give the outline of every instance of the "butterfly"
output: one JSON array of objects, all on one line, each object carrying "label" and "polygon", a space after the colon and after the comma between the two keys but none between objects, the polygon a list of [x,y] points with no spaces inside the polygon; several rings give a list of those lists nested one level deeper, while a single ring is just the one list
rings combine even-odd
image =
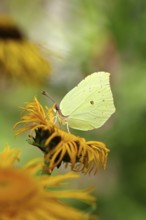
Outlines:
[{"label": "butterfly", "polygon": [[83,130],[83,131],[95,129],[101,127],[109,118],[115,111],[115,107],[114,105],[112,92],[110,86],[109,77],[110,79],[110,73],[106,72],[95,72],[83,79],[79,84],[66,94],[62,100],[59,105],[55,103],[55,108],[57,115],[58,120],[63,124],[67,124],[67,128],[68,127],[79,130]]}]

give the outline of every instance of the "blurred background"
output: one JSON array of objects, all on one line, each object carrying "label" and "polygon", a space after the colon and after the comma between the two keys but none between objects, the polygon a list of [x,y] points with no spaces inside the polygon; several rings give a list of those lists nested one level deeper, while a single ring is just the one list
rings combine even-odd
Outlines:
[{"label": "blurred background", "polygon": [[[146,220],[146,90],[146,48],[146,13],[145,9],[146,5],[146,1],[114,0],[107,1],[97,0],[82,0],[78,1],[56,0],[6,0],[0,2],[0,31],[7,23],[4,16],[9,16],[15,23],[23,36],[14,37],[15,44],[12,45],[17,49],[17,43],[21,38],[38,45],[41,55],[46,60],[42,62],[42,69],[44,66],[43,62],[49,62],[49,67],[37,73],[40,74],[36,84],[35,74],[39,68],[37,66],[32,68],[30,64],[29,74],[27,74],[25,59],[31,59],[30,52],[20,50],[15,54],[21,58],[20,65],[25,66],[22,77],[16,74],[18,67],[11,72],[7,64],[7,56],[13,57],[15,53],[11,55],[12,49],[6,53],[2,47],[7,47],[4,37],[0,37],[0,98],[1,102],[0,113],[0,144],[1,150],[7,142],[10,146],[20,148],[22,153],[22,163],[42,154],[38,149],[32,147],[26,142],[27,136],[26,134],[16,137],[14,133],[13,126],[20,118],[20,110],[17,106],[23,106],[25,102],[31,102],[35,95],[42,105],[51,105],[52,103],[41,95],[42,90],[46,90],[53,98],[59,102],[65,94],[77,84],[81,79],[90,74],[97,71],[106,71],[111,72],[111,85],[115,102],[116,112],[102,128],[88,132],[81,132],[72,130],[73,133],[84,137],[88,140],[95,140],[104,142],[110,150],[106,171],[100,170],[96,176],[82,176],[80,180],[75,183],[78,187],[96,185],[97,207],[96,211],[101,220],[121,220],[125,219],[132,220]],[[45,77],[42,71],[46,72]],[[62,172],[60,169],[55,172]]]}]

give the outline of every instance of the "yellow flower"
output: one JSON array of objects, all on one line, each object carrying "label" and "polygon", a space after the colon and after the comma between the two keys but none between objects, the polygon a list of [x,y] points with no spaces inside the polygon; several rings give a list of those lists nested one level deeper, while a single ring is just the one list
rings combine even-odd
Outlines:
[{"label": "yellow flower", "polygon": [[6,145],[3,151],[4,152],[0,152],[0,167],[5,167],[13,165],[16,161],[19,161],[20,154],[19,150],[14,148],[13,149],[9,149],[11,148],[7,145]]},{"label": "yellow flower", "polygon": [[0,16],[0,67],[1,77],[9,79],[21,80],[27,82],[36,83],[40,83],[44,81],[50,72],[51,68],[49,63],[47,59],[45,58],[37,45],[32,43],[28,41],[10,18],[5,16]]},{"label": "yellow flower", "polygon": [[[90,189],[78,190],[71,190],[57,189],[62,183],[68,179],[78,178],[77,174],[70,173],[63,175],[54,176],[42,175],[38,175],[42,167],[42,162],[31,161],[23,167],[16,168],[13,163],[9,165],[4,167],[0,165],[0,219],[3,220],[60,220],[69,220],[67,219],[76,220],[84,219],[89,214],[77,209],[72,207],[61,200],[71,198],[79,200],[88,204],[94,207],[95,199],[90,193],[89,195]],[[0,155],[7,153],[8,149],[6,149]],[[13,160],[17,159],[15,154]],[[91,214],[91,218],[95,218]]]},{"label": "yellow flower", "polygon": [[[75,171],[80,171],[84,173],[88,173],[92,172],[96,173],[100,163],[103,168],[105,168],[108,154],[109,150],[106,147],[104,143],[96,141],[87,141],[83,138],[74,135],[66,132],[58,128],[55,124],[54,120],[53,107],[51,109],[47,108],[46,112],[35,97],[33,102],[26,104],[26,107],[23,108],[27,113],[23,115],[20,121],[15,126],[20,125],[18,124],[23,124],[23,127],[18,130],[15,134],[19,134],[25,131],[30,130],[30,138],[29,142],[33,145],[38,147],[44,152],[44,156],[45,164],[44,169],[50,173],[51,173],[54,168],[60,166],[63,161],[66,164],[71,163],[71,169]],[[34,131],[35,135],[33,137],[32,134]]]}]

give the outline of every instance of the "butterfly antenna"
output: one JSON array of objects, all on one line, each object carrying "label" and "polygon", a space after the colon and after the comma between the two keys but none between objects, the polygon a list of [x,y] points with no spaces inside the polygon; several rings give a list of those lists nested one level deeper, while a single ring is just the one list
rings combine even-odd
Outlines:
[{"label": "butterfly antenna", "polygon": [[42,94],[49,98],[53,103],[56,103],[56,101],[50,96],[49,95],[46,91],[43,91]]}]

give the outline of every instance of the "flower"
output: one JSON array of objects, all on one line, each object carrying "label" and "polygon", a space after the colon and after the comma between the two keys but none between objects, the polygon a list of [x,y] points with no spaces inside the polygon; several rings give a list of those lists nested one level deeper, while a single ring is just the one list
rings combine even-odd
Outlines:
[{"label": "flower", "polygon": [[[22,116],[20,121],[15,126],[20,125],[18,124],[23,124],[23,127],[19,129],[16,133],[17,135],[25,131],[30,130],[30,136],[29,143],[41,149],[44,153],[44,170],[50,173],[55,167],[59,167],[63,161],[66,165],[70,162],[71,169],[78,172],[80,171],[86,174],[92,172],[96,173],[100,163],[103,168],[107,167],[106,166],[106,162],[109,150],[106,147],[104,143],[97,141],[87,141],[83,138],[74,135],[66,132],[58,128],[55,123],[55,117],[53,113],[53,108],[46,108],[46,112],[35,97],[32,103],[27,103],[23,110],[28,112]],[[33,131],[35,134],[33,137]]]},{"label": "flower", "polygon": [[1,77],[9,79],[13,79],[22,80],[23,82],[40,83],[47,77],[50,72],[51,68],[49,62],[44,56],[39,47],[26,39],[26,38],[15,24],[9,17],[5,16],[0,16],[0,63]]},{"label": "flower", "polygon": [[3,151],[4,152],[0,152],[0,167],[5,167],[13,165],[16,161],[19,161],[20,154],[19,150],[14,148],[12,149],[10,149],[9,145],[6,145]]},{"label": "flower", "polygon": [[[6,166],[0,166],[0,220],[46,220],[50,219],[54,220],[63,219],[68,219],[75,220],[84,219],[88,214],[80,210],[70,206],[61,200],[71,198],[80,200],[94,207],[95,199],[92,195],[88,194],[92,189],[76,190],[71,190],[57,189],[62,183],[68,179],[78,178],[79,176],[74,173],[70,173],[62,175],[54,176],[43,175],[39,175],[42,167],[42,163],[41,160],[34,160],[22,167],[15,167],[13,163]],[[17,150],[10,150],[7,146],[1,154],[2,155],[16,151]],[[16,156],[17,155],[13,154],[13,161],[17,160]],[[95,217],[91,215],[91,217]]]}]

